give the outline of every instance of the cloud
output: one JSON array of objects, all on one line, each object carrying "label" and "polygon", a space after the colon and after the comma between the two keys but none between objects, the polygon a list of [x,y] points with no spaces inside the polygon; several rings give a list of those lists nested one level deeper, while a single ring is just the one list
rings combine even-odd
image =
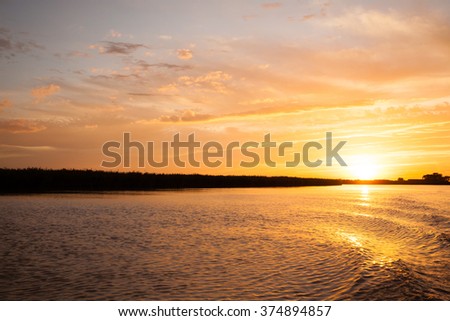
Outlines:
[{"label": "cloud", "polygon": [[192,69],[192,66],[184,65],[180,65],[165,63],[159,63],[155,64],[151,64],[150,66],[175,70],[185,70]]},{"label": "cloud", "polygon": [[191,109],[185,109],[179,111],[178,114],[172,115],[163,115],[158,119],[162,122],[189,122],[202,121],[207,120],[213,118],[212,115],[199,113]]},{"label": "cloud", "polygon": [[334,28],[338,28],[346,31],[350,34],[359,35],[366,37],[371,37],[378,41],[381,38],[393,39],[400,37],[404,39],[416,39],[428,37],[433,38],[437,34],[446,33],[448,37],[449,29],[448,22],[439,20],[437,16],[406,14],[392,9],[387,11],[373,10],[367,10],[358,7],[346,10],[343,14],[324,20],[324,24]]},{"label": "cloud", "polygon": [[4,28],[0,28],[0,57],[8,59],[14,58],[16,54],[24,54],[29,52],[35,49],[44,49],[44,47],[30,40],[22,41],[15,40],[13,35],[11,34],[9,30]]},{"label": "cloud", "polygon": [[179,59],[184,60],[188,60],[192,58],[193,56],[192,51],[189,49],[178,49],[177,51],[177,55]]},{"label": "cloud", "polygon": [[267,2],[269,3],[265,3],[261,4],[261,7],[265,9],[274,9],[279,8],[283,5],[279,2]]},{"label": "cloud", "polygon": [[47,128],[42,122],[33,120],[21,119],[14,119],[10,120],[0,120],[0,131],[5,131],[13,133],[32,133],[42,131],[46,129]]},{"label": "cloud", "polygon": [[90,69],[91,74],[86,80],[91,83],[92,81],[98,85],[101,85],[110,89],[115,88],[120,81],[122,86],[128,81],[134,87],[130,88],[120,88],[123,90],[128,90],[133,91],[138,89],[135,87],[140,85],[135,81],[143,82],[147,76],[147,71],[151,66],[144,61],[129,61],[127,65],[120,69],[98,68],[94,67]]},{"label": "cloud", "polygon": [[177,85],[172,83],[164,86],[159,87],[158,90],[159,92],[166,93],[177,92],[178,90]]},{"label": "cloud", "polygon": [[120,38],[122,37],[122,33],[119,32],[113,29],[111,29],[109,35],[113,38]]},{"label": "cloud", "polygon": [[312,19],[317,16],[314,14],[307,14],[309,15],[304,15],[301,20],[304,21]]},{"label": "cloud", "polygon": [[313,19],[308,27],[319,30],[330,35],[325,38],[317,37],[291,44],[273,40],[267,44],[259,40],[241,40],[225,42],[236,56],[249,57],[261,64],[270,64],[270,70],[255,69],[255,65],[246,64],[241,61],[233,63],[233,69],[223,69],[227,71],[232,70],[234,97],[241,96],[246,101],[263,98],[273,98],[278,106],[282,98],[282,103],[291,106],[315,106],[335,104],[335,106],[371,103],[375,100],[392,99],[399,101],[406,99],[431,99],[447,95],[450,88],[448,77],[450,70],[450,25],[437,16],[431,15],[414,16],[392,10],[384,11],[353,9],[346,9],[327,19]]},{"label": "cloud", "polygon": [[49,84],[49,85],[41,87],[33,88],[30,94],[34,97],[37,102],[41,101],[47,97],[52,95],[60,91],[60,86],[59,86],[55,84]]},{"label": "cloud", "polygon": [[5,99],[0,100],[0,110],[1,112],[4,108],[8,108],[12,106],[12,102],[8,99],[5,98]]},{"label": "cloud", "polygon": [[331,1],[326,1],[320,5],[320,15],[323,17],[327,15],[327,12],[328,10],[331,6]]},{"label": "cloud", "polygon": [[84,52],[78,51],[74,50],[76,51],[72,51],[67,54],[68,57],[74,57],[83,58],[87,58],[91,56],[89,54]]},{"label": "cloud", "polygon": [[181,85],[189,87],[197,87],[202,89],[211,90],[217,92],[223,93],[227,92],[225,82],[232,79],[231,75],[222,71],[214,71],[203,75],[195,77],[185,76],[179,77],[178,81]]},{"label": "cloud", "polygon": [[6,144],[0,144],[0,159],[2,160],[10,158],[27,157],[31,157],[32,153],[41,152],[53,151],[57,150],[55,147],[43,145],[31,146],[16,145]]},{"label": "cloud", "polygon": [[91,56],[87,53],[75,50],[68,52],[64,54],[57,53],[53,55],[56,57],[59,58],[65,58],[63,57],[72,58],[88,58]]},{"label": "cloud", "polygon": [[242,104],[247,105],[253,105],[266,104],[270,104],[275,102],[275,100],[271,98],[257,98],[259,99],[254,99],[250,101],[242,102]]},{"label": "cloud", "polygon": [[16,150],[35,151],[47,151],[56,150],[56,148],[51,146],[30,146],[14,145],[0,144],[0,148],[2,149],[9,150]]},{"label": "cloud", "polygon": [[140,70],[145,70],[145,71],[151,68],[152,67],[163,68],[173,70],[187,70],[192,68],[191,66],[166,63],[157,63],[151,64],[147,62],[144,60],[135,60],[131,62],[132,67],[134,67]]},{"label": "cloud", "polygon": [[132,96],[151,97],[165,96],[166,95],[153,93],[139,92],[129,92],[128,95]]},{"label": "cloud", "polygon": [[[151,63],[143,59],[137,59],[127,56],[121,60],[123,65],[114,69],[94,67],[90,68],[90,73],[85,80],[89,82],[95,82],[96,84],[105,86],[110,90],[115,90],[120,82],[121,86],[118,90],[123,93],[130,92],[147,92],[149,86],[157,88],[166,83],[174,82],[183,71],[191,70],[193,66],[185,64],[177,64],[161,62]],[[126,88],[122,86],[127,86]]]},{"label": "cloud", "polygon": [[168,35],[161,35],[160,34],[159,39],[166,40],[171,40],[172,38],[172,36]]},{"label": "cloud", "polygon": [[108,41],[104,41],[103,40],[102,45],[92,45],[88,48],[93,49],[97,49],[100,54],[126,55],[128,55],[141,48],[149,48],[145,45],[137,43],[117,42]]}]

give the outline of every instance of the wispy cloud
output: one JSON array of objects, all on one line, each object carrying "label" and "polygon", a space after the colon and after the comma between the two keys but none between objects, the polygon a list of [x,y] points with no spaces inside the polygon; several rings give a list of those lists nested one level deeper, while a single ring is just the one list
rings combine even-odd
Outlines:
[{"label": "wispy cloud", "polygon": [[13,150],[17,150],[36,151],[45,151],[56,150],[56,148],[51,146],[32,146],[14,145],[0,144],[0,148],[8,149]]},{"label": "wispy cloud", "polygon": [[192,58],[193,56],[193,54],[191,50],[189,49],[178,49],[177,52],[177,57],[182,60],[188,60]]},{"label": "wispy cloud", "polygon": [[43,100],[47,97],[52,95],[60,91],[60,86],[56,84],[50,84],[46,86],[33,88],[31,91],[31,95],[34,97],[36,102],[39,102]]},{"label": "wispy cloud", "polygon": [[168,115],[163,115],[158,119],[162,122],[189,122],[202,121],[207,120],[212,118],[214,116],[207,114],[199,113],[194,110],[190,109],[179,110],[176,114]]},{"label": "wispy cloud", "polygon": [[254,19],[258,18],[258,15],[244,15],[243,14],[242,19],[246,21],[254,20]]},{"label": "wispy cloud", "polygon": [[432,40],[438,35],[444,33],[448,36],[450,31],[448,21],[444,21],[436,15],[419,15],[412,13],[406,13],[397,11],[393,9],[386,11],[357,7],[348,9],[342,14],[334,16],[322,21],[323,24],[346,31],[348,35],[356,35],[369,36],[376,39],[383,38],[395,39],[401,37],[405,40],[421,39],[428,36]]},{"label": "wispy cloud", "polygon": [[178,84],[188,87],[192,87],[201,89],[206,90],[210,90],[221,93],[225,93],[227,90],[226,82],[232,79],[231,75],[225,72],[221,71],[213,71],[206,74],[195,77],[189,76],[183,76],[178,78]]},{"label": "wispy cloud", "polygon": [[22,54],[30,52],[35,49],[45,49],[42,45],[37,44],[31,40],[23,40],[25,41],[16,40],[12,34],[9,29],[4,28],[0,28],[0,57],[7,58],[5,59],[10,59],[16,56],[16,54]]},{"label": "wispy cloud", "polygon": [[129,92],[128,95],[133,96],[150,97],[163,96],[162,94],[154,93],[137,92]]},{"label": "wispy cloud", "polygon": [[105,41],[104,41],[100,44],[91,45],[90,48],[93,49],[97,49],[100,54],[125,55],[128,55],[141,48],[149,48],[149,47],[143,44],[137,43],[119,42]]},{"label": "wispy cloud", "polygon": [[54,54],[55,57],[60,58],[87,58],[91,57],[88,53],[81,51],[75,50],[73,50],[66,53],[58,53]]},{"label": "wispy cloud", "polygon": [[309,15],[304,15],[301,20],[304,21],[312,19],[316,17],[316,15],[314,14],[307,14]]},{"label": "wispy cloud", "polygon": [[0,131],[4,131],[14,133],[32,133],[42,131],[48,128],[40,121],[35,120],[19,119],[13,119],[11,120],[0,120]]},{"label": "wispy cloud", "polygon": [[52,146],[40,145],[30,146],[20,145],[0,144],[0,159],[19,158],[28,157],[36,153],[43,152],[54,151],[58,149]]},{"label": "wispy cloud", "polygon": [[192,69],[192,66],[186,65],[181,65],[169,63],[160,62],[156,63],[150,63],[144,60],[140,59],[138,60],[134,60],[130,62],[130,68],[137,68],[141,70],[148,70],[153,67],[159,68],[163,68],[173,70],[180,70],[178,71]]},{"label": "wispy cloud", "polygon": [[192,69],[192,66],[186,65],[181,65],[166,63],[157,63],[155,64],[150,64],[150,66],[161,68],[164,68],[174,70],[179,70],[179,71],[183,70],[187,70]]},{"label": "wispy cloud", "polygon": [[113,29],[111,29],[109,33],[109,35],[113,38],[120,38],[122,37],[122,33]]},{"label": "wispy cloud", "polygon": [[2,111],[6,108],[8,108],[12,106],[12,101],[6,98],[5,98],[1,100],[0,101],[0,111]]},{"label": "wispy cloud", "polygon": [[167,85],[161,86],[158,89],[158,91],[162,93],[173,93],[178,91],[177,85],[173,83]]},{"label": "wispy cloud", "polygon": [[274,9],[279,8],[283,5],[279,2],[269,2],[261,4],[261,7],[265,9]]},{"label": "wispy cloud", "polygon": [[171,40],[172,38],[172,36],[170,35],[161,35],[160,34],[159,39],[166,40]]}]

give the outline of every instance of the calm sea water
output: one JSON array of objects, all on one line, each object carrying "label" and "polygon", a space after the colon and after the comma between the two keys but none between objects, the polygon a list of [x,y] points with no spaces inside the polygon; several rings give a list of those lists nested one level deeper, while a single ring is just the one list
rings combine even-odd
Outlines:
[{"label": "calm sea water", "polygon": [[0,299],[5,300],[434,300],[450,300],[450,186],[354,186],[244,189],[215,189],[109,194],[68,194],[0,196]]}]

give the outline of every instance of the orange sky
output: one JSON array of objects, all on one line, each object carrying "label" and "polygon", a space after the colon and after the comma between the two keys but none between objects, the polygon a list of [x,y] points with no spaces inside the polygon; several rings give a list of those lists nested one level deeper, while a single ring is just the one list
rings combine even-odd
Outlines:
[{"label": "orange sky", "polygon": [[275,168],[262,165],[255,168],[241,168],[237,162],[232,168],[178,168],[172,165],[161,170],[146,166],[144,171],[193,173],[286,175],[312,177],[385,178],[413,178],[437,171],[450,176],[450,3],[446,1],[332,1],[307,0],[274,2],[254,1],[127,1],[33,2],[1,1],[0,13],[0,167],[86,168],[101,169],[103,142],[121,139],[123,132],[130,132],[134,141],[170,141],[177,132],[185,139],[192,132],[202,144],[214,139],[224,145],[232,141],[262,141],[265,133],[270,133],[275,142],[292,141],[298,152],[307,141],[324,142],[325,132],[332,132],[335,139],[348,141],[340,153],[349,167],[331,166],[285,168],[283,159],[279,159]]}]

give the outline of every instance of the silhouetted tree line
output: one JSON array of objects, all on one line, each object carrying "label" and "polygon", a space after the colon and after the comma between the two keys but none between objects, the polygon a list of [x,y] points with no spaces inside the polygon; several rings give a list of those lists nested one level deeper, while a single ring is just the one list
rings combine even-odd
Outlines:
[{"label": "silhouetted tree line", "polygon": [[28,193],[86,191],[138,191],[162,189],[203,188],[261,187],[286,187],[309,186],[324,186],[348,184],[404,184],[409,185],[413,184],[436,185],[450,184],[450,177],[437,173],[424,175],[422,179],[396,180],[351,180],[304,178],[280,176],[276,177],[258,176],[223,176],[192,174],[163,174],[132,172],[117,172],[67,169],[55,170],[35,168],[25,169],[0,169],[0,193]]},{"label": "silhouetted tree line", "polygon": [[445,184],[450,182],[450,176],[444,176],[441,174],[436,172],[432,174],[428,174],[423,176],[423,180],[430,183],[439,184]]},{"label": "silhouetted tree line", "polygon": [[435,173],[431,174],[423,175],[422,179],[407,179],[399,178],[396,180],[376,179],[378,180],[341,180],[341,184],[369,184],[392,185],[450,185],[450,176],[444,176],[439,173]]},{"label": "silhouetted tree line", "polygon": [[0,193],[16,193],[86,191],[137,191],[161,189],[206,188],[256,187],[283,187],[340,185],[342,181],[331,179],[300,178],[292,177],[241,176],[219,176],[192,174],[161,174],[134,172],[116,172],[67,169],[53,170],[34,168],[26,169],[0,169]]}]

